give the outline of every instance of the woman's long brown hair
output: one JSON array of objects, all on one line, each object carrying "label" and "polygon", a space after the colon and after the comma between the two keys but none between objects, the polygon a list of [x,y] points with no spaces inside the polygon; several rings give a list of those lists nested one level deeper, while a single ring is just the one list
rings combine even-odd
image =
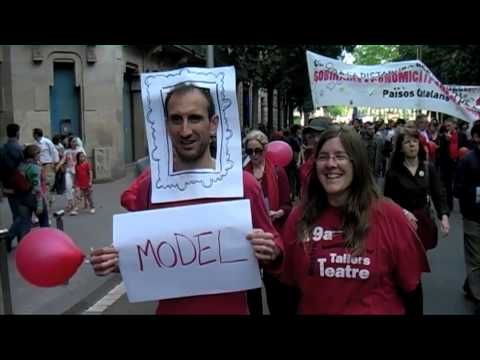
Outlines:
[{"label": "woman's long brown hair", "polygon": [[[366,148],[360,136],[353,129],[343,128],[332,128],[322,133],[314,154],[316,160],[322,147],[327,141],[338,137],[351,160],[353,169],[353,176],[346,203],[341,209],[343,224],[344,238],[346,243],[346,247],[351,249],[354,255],[360,254],[363,250],[363,242],[369,228],[369,211],[372,201],[380,197],[368,160]],[[315,164],[308,179],[307,188],[302,201],[303,217],[299,222],[297,228],[297,234],[300,242],[307,244],[315,223],[320,215],[329,205],[326,192],[318,178]]]}]

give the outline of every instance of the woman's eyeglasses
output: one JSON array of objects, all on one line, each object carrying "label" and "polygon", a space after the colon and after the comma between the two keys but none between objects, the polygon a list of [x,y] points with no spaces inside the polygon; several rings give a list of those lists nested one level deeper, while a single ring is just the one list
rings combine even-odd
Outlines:
[{"label": "woman's eyeglasses", "polygon": [[322,164],[326,163],[331,159],[333,159],[336,163],[343,164],[347,163],[350,159],[350,158],[347,154],[343,153],[333,154],[324,153],[320,153],[317,158],[317,161]]},{"label": "woman's eyeglasses", "polygon": [[263,153],[263,149],[259,148],[251,149],[253,148],[248,148],[245,150],[246,154],[250,156],[254,154],[257,155],[261,155]]}]

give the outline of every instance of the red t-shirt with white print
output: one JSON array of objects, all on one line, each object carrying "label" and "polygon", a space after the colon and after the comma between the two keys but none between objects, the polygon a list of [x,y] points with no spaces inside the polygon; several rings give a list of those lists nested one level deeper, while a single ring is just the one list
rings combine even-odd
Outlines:
[{"label": "red t-shirt with white print", "polygon": [[305,314],[405,314],[405,309],[398,289],[409,292],[415,289],[421,279],[421,273],[430,271],[423,246],[400,208],[394,203],[382,199],[374,202],[370,211],[370,229],[364,242],[364,252],[359,256],[352,256],[350,250],[345,247],[339,208],[328,207],[318,219],[314,227],[307,247],[297,242],[297,224],[303,215],[300,206],[293,210],[285,226],[282,238],[284,242],[284,257],[280,270],[282,279],[298,287],[302,293],[298,312]]}]

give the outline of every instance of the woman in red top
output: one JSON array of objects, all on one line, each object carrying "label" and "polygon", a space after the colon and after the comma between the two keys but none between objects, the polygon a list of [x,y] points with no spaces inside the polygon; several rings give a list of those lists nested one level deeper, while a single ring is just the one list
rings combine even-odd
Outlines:
[{"label": "woman in red top", "polygon": [[83,196],[85,203],[85,208],[90,208],[90,213],[93,214],[95,213],[95,209],[92,197],[93,191],[92,185],[93,175],[90,164],[87,159],[85,154],[82,152],[78,152],[76,156],[75,175],[74,185],[78,196],[78,203]]},{"label": "woman in red top", "polygon": [[[301,204],[292,211],[285,225],[283,234],[284,248],[282,260],[271,271],[277,272],[284,280],[299,287],[301,293],[299,312],[305,314],[401,314],[410,313],[411,305],[415,306],[422,272],[429,271],[425,252],[413,228],[403,213],[401,208],[392,202],[379,196],[368,162],[366,150],[359,135],[350,129],[330,129],[323,133],[314,154],[315,164]],[[269,237],[258,231],[249,237],[253,244],[258,244]]]},{"label": "woman in red top", "polygon": [[[290,190],[287,173],[283,168],[272,163],[266,151],[268,140],[267,136],[262,132],[258,130],[253,130],[247,134],[244,141],[246,154],[250,157],[250,161],[244,168],[244,170],[253,174],[262,187],[269,214],[276,229],[280,232],[283,225],[291,210],[290,194]],[[295,313],[298,304],[297,300],[296,289],[287,286],[265,271],[263,277],[270,314],[276,314]],[[262,308],[261,289],[256,289],[249,292],[249,302],[252,313],[262,315]]]}]

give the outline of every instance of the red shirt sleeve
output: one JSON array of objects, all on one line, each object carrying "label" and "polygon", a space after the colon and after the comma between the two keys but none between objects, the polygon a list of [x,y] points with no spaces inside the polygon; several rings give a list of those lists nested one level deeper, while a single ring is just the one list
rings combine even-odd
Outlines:
[{"label": "red shirt sleeve", "polygon": [[140,204],[139,197],[141,196],[140,192],[142,184],[149,178],[150,174],[150,170],[151,169],[147,168],[136,178],[122,194],[120,200],[122,207],[129,211],[139,211],[145,209],[145,204]]},{"label": "red shirt sleeve", "polygon": [[403,213],[402,209],[397,205],[391,202],[382,201],[383,224],[386,228],[384,229],[390,247],[394,278],[401,289],[407,292],[413,291],[418,285],[420,281],[422,273],[430,271],[425,251],[422,244],[416,233]]},{"label": "red shirt sleeve", "polygon": [[252,219],[252,224],[254,228],[262,229],[265,232],[272,233],[274,236],[274,242],[283,252],[283,245],[280,236],[271,221],[265,206],[262,189],[254,177],[250,173],[243,171],[244,198],[250,200]]}]

